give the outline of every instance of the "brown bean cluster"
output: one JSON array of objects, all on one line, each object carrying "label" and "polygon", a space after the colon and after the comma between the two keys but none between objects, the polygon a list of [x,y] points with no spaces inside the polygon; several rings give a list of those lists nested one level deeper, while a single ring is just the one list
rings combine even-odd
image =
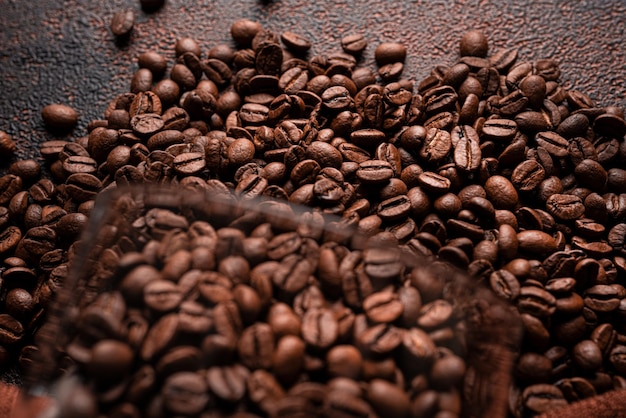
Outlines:
[{"label": "brown bean cluster", "polygon": [[[295,213],[288,204],[272,200],[253,207],[222,199],[200,194],[190,199],[177,189],[145,189],[116,195],[90,240],[96,243],[86,257],[73,266],[78,275],[61,294],[56,307],[66,313],[46,325],[45,332],[65,335],[56,341],[65,347],[60,365],[70,360],[83,383],[69,381],[60,393],[60,414],[64,417],[130,416],[134,417],[195,416],[307,416],[459,416],[462,410],[476,412],[493,406],[497,390],[491,381],[510,366],[514,336],[493,331],[515,330],[516,321],[494,324],[503,316],[513,317],[508,307],[472,287],[466,276],[442,262],[426,263],[402,246],[389,245],[395,238],[384,231],[368,238],[356,236],[336,219],[326,219],[318,212]],[[489,367],[475,360],[486,355],[495,357]]]},{"label": "brown bean cluster", "polygon": [[22,311],[4,298],[0,335],[3,347],[20,347],[20,339],[34,330],[47,299],[67,273],[67,257],[99,191],[134,184],[173,184],[190,191],[233,194],[242,200],[253,198],[279,199],[315,208],[320,214],[335,214],[367,236],[385,232],[393,245],[401,245],[417,256],[452,263],[490,286],[494,292],[518,308],[525,330],[509,402],[513,416],[531,416],[557,406],[626,385],[626,331],[623,326],[626,307],[624,238],[626,234],[626,156],[624,110],[611,106],[601,107],[583,93],[560,85],[560,68],[552,58],[520,62],[515,48],[489,54],[487,38],[475,31],[461,39],[459,61],[451,66],[436,66],[427,78],[415,83],[403,76],[406,47],[397,43],[382,43],[374,50],[378,71],[359,65],[360,54],[367,46],[366,37],[351,34],[341,39],[341,51],[310,55],[311,42],[296,33],[278,34],[253,21],[240,20],[230,30],[238,49],[219,44],[204,52],[194,39],[181,39],[175,44],[176,60],[171,67],[158,52],[146,52],[137,59],[140,67],[130,80],[130,92],[114,98],[103,118],[89,123],[89,135],[72,141],[47,141],[41,150],[54,180],[41,179],[23,163],[0,179],[0,210],[4,210],[0,249],[6,258],[2,294],[12,291],[32,300],[33,309]]}]

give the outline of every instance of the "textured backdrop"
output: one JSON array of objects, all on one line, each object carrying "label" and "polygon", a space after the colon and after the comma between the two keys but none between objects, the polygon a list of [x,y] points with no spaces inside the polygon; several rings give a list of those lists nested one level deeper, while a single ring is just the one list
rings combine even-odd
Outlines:
[{"label": "textured backdrop", "polygon": [[[45,131],[40,115],[42,106],[55,102],[68,103],[81,113],[80,123],[73,136],[85,135],[88,120],[100,118],[109,100],[117,94],[128,90],[131,75],[137,68],[137,55],[149,49],[155,49],[172,61],[174,41],[180,37],[194,37],[206,51],[217,43],[232,42],[228,31],[232,22],[243,17],[257,20],[276,32],[290,30],[308,37],[314,44],[312,53],[340,50],[339,40],[347,33],[363,33],[370,43],[362,59],[373,67],[373,50],[382,41],[398,40],[407,44],[409,52],[404,75],[417,80],[424,78],[435,64],[452,64],[458,56],[458,42],[464,31],[473,28],[481,29],[489,36],[491,51],[501,47],[519,47],[521,61],[552,57],[560,63],[565,84],[586,93],[600,105],[626,105],[626,0],[541,1],[519,0],[493,1],[346,1],[327,0],[237,1],[224,0],[206,1],[166,0],[165,7],[152,15],[141,12],[138,0],[93,1],[85,0],[0,0],[0,128],[14,136],[18,143],[18,157],[38,157],[38,143],[53,136]],[[137,13],[135,27],[129,41],[123,45],[117,45],[109,27],[112,15],[123,8],[133,8]],[[0,172],[6,170],[6,162],[0,165]]]}]

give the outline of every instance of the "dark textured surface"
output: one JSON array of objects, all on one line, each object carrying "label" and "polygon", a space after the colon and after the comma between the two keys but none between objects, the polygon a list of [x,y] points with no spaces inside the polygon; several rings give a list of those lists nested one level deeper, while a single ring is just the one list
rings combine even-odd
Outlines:
[{"label": "dark textured surface", "polygon": [[[87,121],[100,118],[110,98],[129,89],[130,77],[137,67],[137,55],[149,49],[154,49],[171,59],[176,38],[188,36],[197,39],[205,52],[217,43],[230,42],[229,27],[234,20],[244,17],[254,19],[276,32],[290,30],[308,37],[314,44],[313,53],[340,49],[339,39],[347,33],[363,33],[370,42],[362,60],[373,66],[373,49],[382,41],[398,40],[407,44],[409,51],[404,75],[416,80],[423,79],[434,65],[453,63],[458,56],[458,42],[463,32],[472,28],[482,29],[489,36],[491,52],[500,47],[518,47],[522,61],[553,57],[561,64],[564,84],[586,93],[600,105],[626,106],[626,33],[626,0],[572,1],[531,1],[527,0],[489,1],[345,1],[245,1],[233,2],[225,0],[203,1],[167,0],[165,7],[156,13],[146,14],[140,10],[138,0],[91,1],[85,0],[49,1],[0,0],[0,79],[3,87],[0,96],[0,128],[14,136],[18,143],[18,157],[38,157],[38,143],[53,136],[44,130],[40,109],[48,103],[59,102],[74,106],[80,113],[79,125],[72,136],[85,135]],[[138,13],[131,39],[124,45],[117,44],[109,28],[111,16],[122,8],[132,8]]]}]

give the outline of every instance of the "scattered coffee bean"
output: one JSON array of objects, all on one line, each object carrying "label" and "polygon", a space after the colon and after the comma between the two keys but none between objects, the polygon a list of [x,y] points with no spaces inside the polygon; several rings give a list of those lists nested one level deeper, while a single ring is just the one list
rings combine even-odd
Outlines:
[{"label": "scattered coffee bean", "polygon": [[120,37],[128,36],[132,30],[135,22],[135,16],[134,12],[130,9],[115,13],[111,21],[110,27],[111,31],[115,36]]},{"label": "scattered coffee bean", "polygon": [[78,119],[78,112],[68,105],[60,104],[51,104],[44,107],[41,112],[42,118],[46,125],[53,129],[64,130],[70,130],[76,126]]}]

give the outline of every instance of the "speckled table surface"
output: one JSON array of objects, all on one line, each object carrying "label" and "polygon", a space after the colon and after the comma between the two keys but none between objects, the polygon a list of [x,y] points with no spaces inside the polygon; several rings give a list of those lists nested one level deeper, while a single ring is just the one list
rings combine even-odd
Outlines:
[{"label": "speckled table surface", "polygon": [[[53,136],[44,129],[40,109],[48,103],[59,102],[69,104],[81,112],[79,125],[72,135],[76,137],[86,134],[86,122],[100,117],[114,95],[128,91],[131,74],[137,69],[137,55],[152,48],[170,58],[174,56],[173,45],[178,37],[194,37],[206,51],[217,43],[231,43],[229,28],[234,20],[245,17],[260,21],[264,26],[278,32],[289,30],[302,34],[314,43],[312,54],[339,49],[341,36],[350,33],[365,34],[370,44],[362,59],[372,66],[374,47],[383,41],[398,40],[408,45],[408,55],[404,74],[415,80],[423,79],[434,65],[453,63],[458,57],[458,42],[462,33],[471,28],[481,29],[489,36],[491,50],[503,47],[519,47],[520,59],[555,58],[562,66],[562,79],[566,85],[586,93],[600,105],[626,106],[626,4],[625,0],[579,1],[545,0],[399,1],[295,0],[255,1],[205,0],[201,1],[167,0],[165,6],[155,14],[141,12],[138,0],[115,0],[103,2],[84,0],[0,0],[0,128],[14,136],[18,143],[17,158],[38,157],[38,143]],[[116,43],[109,26],[112,15],[125,7],[137,11],[136,25],[130,38],[125,44]]]}]

